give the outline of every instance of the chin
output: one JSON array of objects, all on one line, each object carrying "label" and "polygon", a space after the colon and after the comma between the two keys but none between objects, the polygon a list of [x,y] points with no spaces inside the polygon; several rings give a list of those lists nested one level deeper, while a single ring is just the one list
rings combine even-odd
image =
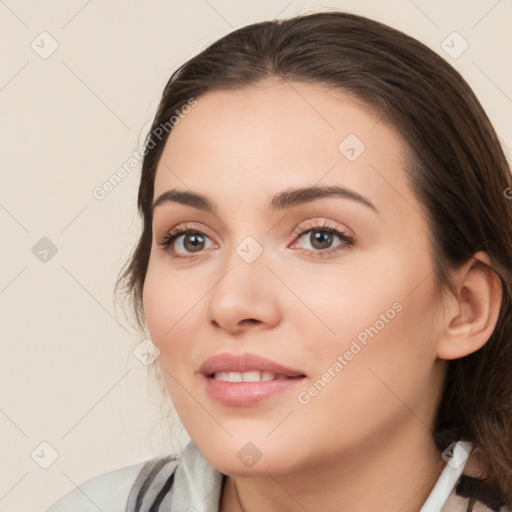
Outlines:
[{"label": "chin", "polygon": [[246,434],[223,442],[213,443],[209,440],[202,443],[194,441],[196,445],[206,459],[220,472],[234,476],[268,476],[267,472],[274,473],[289,472],[292,468],[293,463],[290,459],[291,450],[286,445],[280,444],[278,448],[267,441],[266,443],[249,441],[251,437]]}]

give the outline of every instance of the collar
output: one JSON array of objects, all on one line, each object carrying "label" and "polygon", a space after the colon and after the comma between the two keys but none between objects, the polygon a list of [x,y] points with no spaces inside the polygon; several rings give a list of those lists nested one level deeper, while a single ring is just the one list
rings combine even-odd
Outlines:
[{"label": "collar", "polygon": [[426,501],[419,512],[439,512],[451,496],[453,496],[453,491],[465,467],[473,448],[473,444],[469,442],[460,441],[451,446],[452,450],[446,450],[442,453],[448,452],[451,455],[432,490]]},{"label": "collar", "polygon": [[219,471],[208,462],[199,451],[194,442],[190,441],[184,451],[176,470],[174,478],[172,502],[170,512],[218,512],[223,479],[225,475]]},{"label": "collar", "polygon": [[[218,512],[222,486],[225,475],[212,466],[202,455],[193,441],[190,441],[184,451],[176,470],[174,480],[172,501],[170,512]],[[460,441],[454,444],[451,457],[447,463],[420,512],[439,512],[450,496],[465,466],[473,447],[469,442]]]}]

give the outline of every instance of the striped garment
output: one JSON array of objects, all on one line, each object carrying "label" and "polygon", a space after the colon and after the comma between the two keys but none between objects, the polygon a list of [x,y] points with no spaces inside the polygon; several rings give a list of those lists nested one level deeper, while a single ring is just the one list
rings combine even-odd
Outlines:
[{"label": "striped garment", "polygon": [[[144,462],[95,477],[65,496],[51,507],[46,512],[138,512],[218,512],[221,491],[225,476],[211,465],[201,454],[193,441],[189,441],[182,455],[170,455],[154,458]],[[474,476],[475,466],[471,443],[460,442],[455,445],[451,456],[420,512],[512,512],[486,488],[482,486],[482,481]]]}]

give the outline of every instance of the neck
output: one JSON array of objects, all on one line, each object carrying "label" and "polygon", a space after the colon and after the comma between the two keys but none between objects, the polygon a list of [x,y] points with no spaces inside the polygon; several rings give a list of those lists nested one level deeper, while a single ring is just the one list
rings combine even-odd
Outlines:
[{"label": "neck", "polygon": [[445,464],[428,431],[423,430],[421,436],[410,436],[404,439],[404,431],[385,442],[369,441],[356,453],[349,450],[342,454],[337,453],[328,458],[323,457],[321,463],[293,472],[274,474],[268,471],[267,476],[247,477],[226,477],[221,494],[219,512],[253,512],[263,510],[267,512],[284,512],[322,510],[327,512],[331,511],[348,510],[352,512],[364,512],[377,509],[381,512],[417,512],[427,499]]}]

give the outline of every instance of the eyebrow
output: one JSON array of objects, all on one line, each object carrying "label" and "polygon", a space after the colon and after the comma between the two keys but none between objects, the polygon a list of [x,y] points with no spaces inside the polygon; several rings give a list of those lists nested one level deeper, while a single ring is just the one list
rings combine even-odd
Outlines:
[{"label": "eyebrow", "polygon": [[[275,195],[268,204],[268,210],[275,211],[287,209],[319,199],[331,197],[338,197],[344,199],[349,199],[360,203],[380,214],[379,210],[366,198],[360,194],[350,189],[340,186],[312,186],[285,190]],[[193,192],[175,189],[171,189],[162,193],[154,202],[152,206],[152,210],[162,205],[169,203],[177,203],[189,206],[205,212],[215,213],[217,209],[214,203],[212,202],[204,195]]]}]

